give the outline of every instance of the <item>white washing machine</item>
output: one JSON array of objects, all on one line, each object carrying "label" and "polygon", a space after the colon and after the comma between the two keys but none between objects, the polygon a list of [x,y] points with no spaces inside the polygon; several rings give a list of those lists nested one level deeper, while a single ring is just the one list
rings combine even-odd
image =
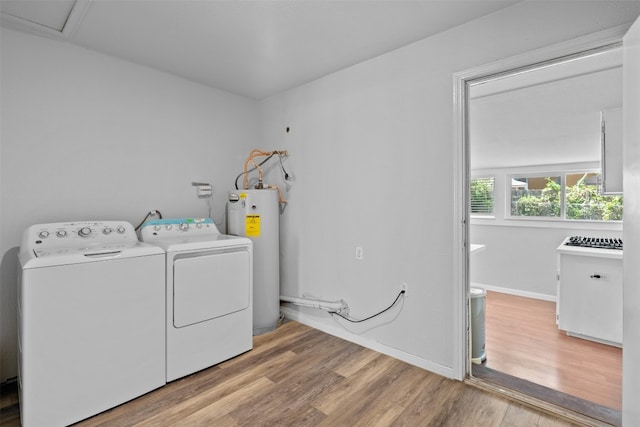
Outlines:
[{"label": "white washing machine", "polygon": [[161,249],[139,241],[132,225],[123,221],[91,221],[44,224],[31,226],[23,234],[19,257],[18,310],[19,394],[22,425],[28,427],[69,425],[130,400],[165,384],[164,281],[164,255]]},{"label": "white washing machine", "polygon": [[211,218],[183,218],[148,221],[141,230],[142,241],[160,246],[166,253],[166,380],[169,382],[211,366],[250,350],[253,346],[252,333],[252,315],[253,247],[250,239],[220,234]]}]

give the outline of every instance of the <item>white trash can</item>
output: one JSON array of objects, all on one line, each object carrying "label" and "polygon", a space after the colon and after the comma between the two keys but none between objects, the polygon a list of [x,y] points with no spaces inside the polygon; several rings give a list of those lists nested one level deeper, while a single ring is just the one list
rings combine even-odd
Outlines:
[{"label": "white trash can", "polygon": [[470,304],[471,326],[471,359],[472,363],[480,364],[486,359],[485,338],[485,319],[486,291],[481,288],[471,288],[470,290]]}]

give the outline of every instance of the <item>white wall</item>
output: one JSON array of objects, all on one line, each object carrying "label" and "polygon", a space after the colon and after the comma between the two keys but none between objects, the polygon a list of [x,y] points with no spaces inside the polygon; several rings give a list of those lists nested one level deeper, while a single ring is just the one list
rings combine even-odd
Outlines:
[{"label": "white wall", "polygon": [[126,220],[137,226],[149,210],[159,209],[165,217],[208,216],[205,202],[196,198],[192,181],[210,182],[215,187],[213,217],[218,222],[223,220],[226,192],[231,189],[249,151],[258,139],[256,102],[67,44],[3,29],[1,35],[1,194],[0,281],[1,327],[0,382],[17,375],[15,317],[16,257],[22,231],[30,224],[74,220]]},{"label": "white wall", "polygon": [[[297,180],[288,195],[290,203],[282,219],[282,293],[297,296],[307,293],[329,299],[346,299],[355,318],[371,314],[391,303],[403,281],[410,286],[405,302],[378,320],[356,327],[309,309],[291,310],[300,320],[389,353],[445,375],[453,376],[453,306],[454,166],[452,73],[624,23],[640,14],[640,3],[578,2],[526,2],[265,100],[261,112],[261,133],[271,148],[287,147],[292,153],[291,161]],[[364,246],[364,261],[354,261],[354,247]]]}]

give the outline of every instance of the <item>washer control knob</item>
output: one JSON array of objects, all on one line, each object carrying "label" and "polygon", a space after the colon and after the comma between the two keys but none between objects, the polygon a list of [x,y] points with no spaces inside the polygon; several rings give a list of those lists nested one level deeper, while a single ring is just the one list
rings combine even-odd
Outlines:
[{"label": "washer control knob", "polygon": [[67,231],[65,230],[58,230],[56,233],[57,237],[62,238],[67,236]]},{"label": "washer control knob", "polygon": [[116,230],[118,234],[124,234],[126,230],[127,229],[123,226],[118,226]]},{"label": "washer control knob", "polygon": [[42,231],[39,233],[39,237],[42,238],[47,238],[49,236],[49,232],[47,231]]},{"label": "washer control knob", "polygon": [[113,231],[113,229],[109,227],[105,227],[103,230],[103,234],[108,235],[112,233]]},{"label": "washer control knob", "polygon": [[202,224],[201,223],[197,223],[196,226],[199,230],[200,229],[202,228]]},{"label": "washer control knob", "polygon": [[78,232],[79,236],[83,237],[87,237],[91,235],[92,231],[90,227],[82,227]]},{"label": "washer control knob", "polygon": [[165,226],[166,230],[171,230],[172,228],[172,224],[168,224]]},{"label": "washer control knob", "polygon": [[189,224],[185,223],[181,223],[179,226],[179,229],[182,231],[187,231],[189,228]]},{"label": "washer control knob", "polygon": [[152,228],[156,231],[157,231],[161,230],[161,226],[160,225],[156,225]]}]

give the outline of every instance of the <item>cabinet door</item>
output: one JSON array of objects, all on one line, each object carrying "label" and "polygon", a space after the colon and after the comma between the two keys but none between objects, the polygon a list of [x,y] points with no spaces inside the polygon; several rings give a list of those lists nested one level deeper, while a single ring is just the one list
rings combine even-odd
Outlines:
[{"label": "cabinet door", "polygon": [[622,145],[622,108],[616,108],[602,111],[601,115],[602,119],[601,150],[602,188],[602,194],[621,194],[623,190]]},{"label": "cabinet door", "polygon": [[560,299],[559,328],[570,333],[618,344],[622,344],[622,260],[584,256],[562,255],[560,269]]}]

